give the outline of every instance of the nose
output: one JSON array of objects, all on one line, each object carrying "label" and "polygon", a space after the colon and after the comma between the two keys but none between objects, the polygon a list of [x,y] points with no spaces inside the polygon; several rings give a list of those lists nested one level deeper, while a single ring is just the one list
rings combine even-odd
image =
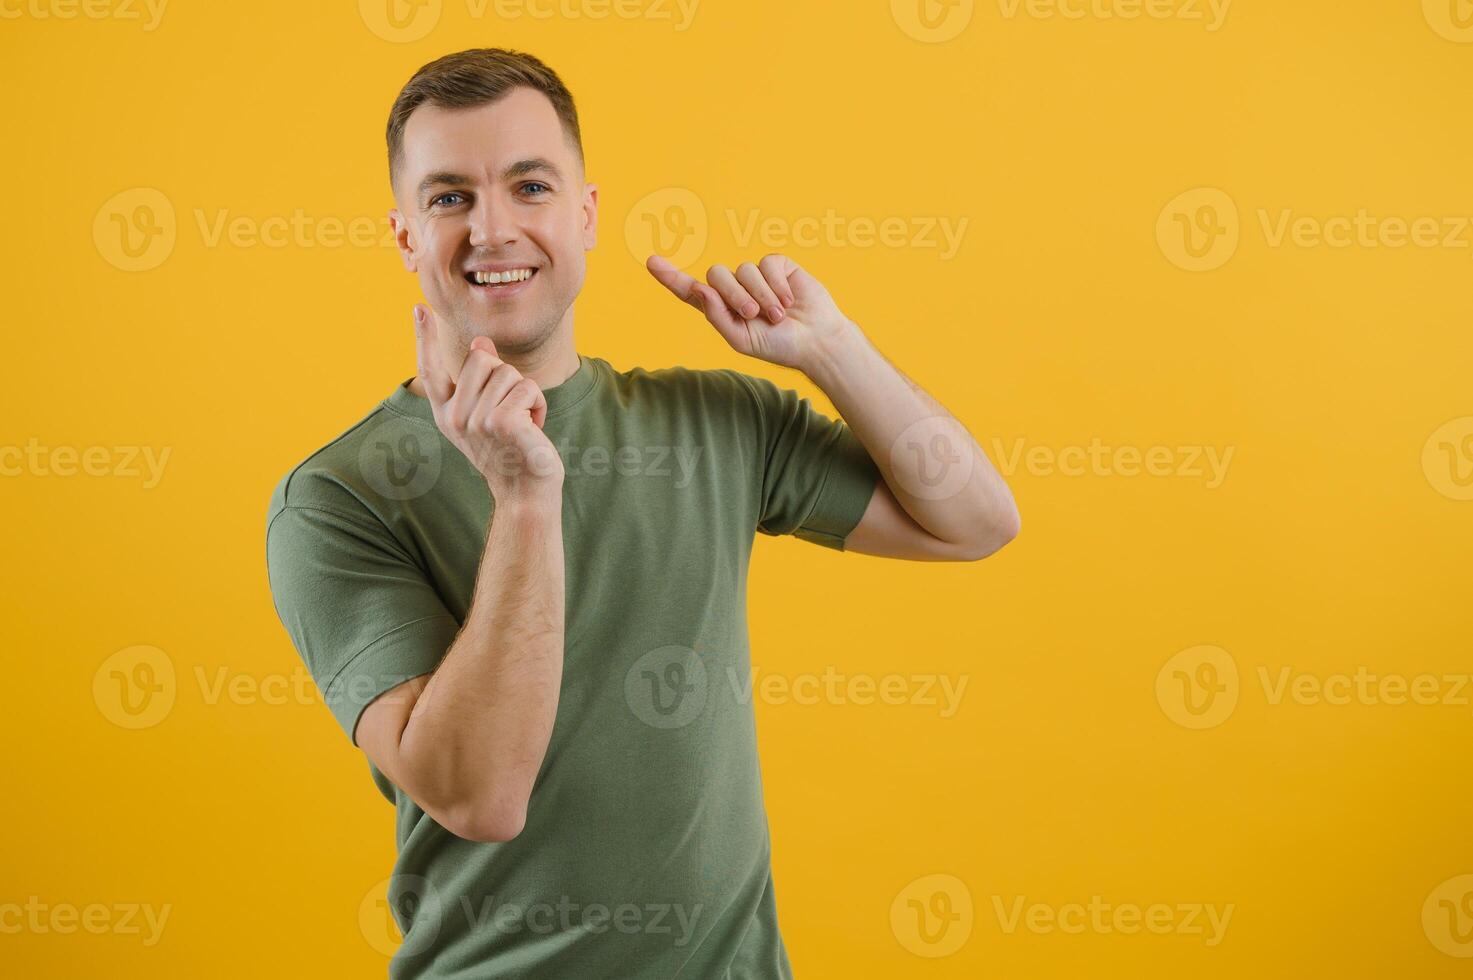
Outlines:
[{"label": "nose", "polygon": [[494,248],[500,245],[513,243],[516,239],[515,227],[510,203],[501,200],[497,191],[479,195],[468,216],[470,224],[470,242],[471,246]]}]

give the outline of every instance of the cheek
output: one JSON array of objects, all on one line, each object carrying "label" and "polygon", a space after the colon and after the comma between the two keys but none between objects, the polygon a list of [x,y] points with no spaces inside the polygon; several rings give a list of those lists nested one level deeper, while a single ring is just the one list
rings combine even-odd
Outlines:
[{"label": "cheek", "polygon": [[437,266],[443,266],[445,260],[454,255],[459,238],[458,230],[443,220],[432,223],[422,229],[421,252]]}]

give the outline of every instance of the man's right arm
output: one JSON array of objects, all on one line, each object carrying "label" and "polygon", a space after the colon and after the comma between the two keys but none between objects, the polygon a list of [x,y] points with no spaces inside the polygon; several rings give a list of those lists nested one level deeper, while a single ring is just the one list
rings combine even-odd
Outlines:
[{"label": "man's right arm", "polygon": [[495,507],[471,603],[463,626],[437,670],[391,689],[367,707],[358,722],[356,741],[376,766],[435,820],[462,839],[505,842],[521,831],[532,786],[546,753],[557,708],[564,650],[564,573],[560,498],[546,502],[522,502]]},{"label": "man's right arm", "polygon": [[561,519],[563,469],[558,454],[542,430],[548,406],[538,386],[499,358],[490,339],[476,337],[454,381],[443,367],[435,314],[427,305],[415,307],[419,376],[439,429],[486,479],[494,507],[473,595],[463,625],[436,670],[396,686],[368,706],[360,717],[355,738],[373,763],[430,816],[457,836],[476,841],[506,841],[521,832],[532,787],[546,753],[558,706],[564,647],[564,558]]}]

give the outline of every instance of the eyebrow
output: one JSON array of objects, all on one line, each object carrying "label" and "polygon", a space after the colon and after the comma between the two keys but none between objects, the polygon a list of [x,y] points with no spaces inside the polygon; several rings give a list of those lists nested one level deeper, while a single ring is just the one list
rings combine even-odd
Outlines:
[{"label": "eyebrow", "polygon": [[[534,173],[545,173],[560,180],[563,174],[556,165],[545,158],[535,157],[516,161],[503,168],[499,176],[503,182]],[[464,185],[472,183],[472,179],[464,175],[448,171],[437,171],[426,176],[417,187],[421,197],[432,188],[441,185]]]}]

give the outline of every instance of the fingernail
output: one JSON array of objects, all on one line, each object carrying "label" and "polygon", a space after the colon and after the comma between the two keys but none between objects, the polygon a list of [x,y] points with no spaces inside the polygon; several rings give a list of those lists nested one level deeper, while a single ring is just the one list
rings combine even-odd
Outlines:
[{"label": "fingernail", "polygon": [[423,325],[424,321],[424,312],[422,307],[416,304],[413,309],[413,313],[416,324]]},{"label": "fingernail", "polygon": [[743,315],[749,319],[753,318],[758,315],[759,311],[758,305],[754,303],[743,306]]},{"label": "fingernail", "polygon": [[779,305],[775,305],[770,308],[769,314],[774,323],[780,321],[784,315],[782,307]]}]

